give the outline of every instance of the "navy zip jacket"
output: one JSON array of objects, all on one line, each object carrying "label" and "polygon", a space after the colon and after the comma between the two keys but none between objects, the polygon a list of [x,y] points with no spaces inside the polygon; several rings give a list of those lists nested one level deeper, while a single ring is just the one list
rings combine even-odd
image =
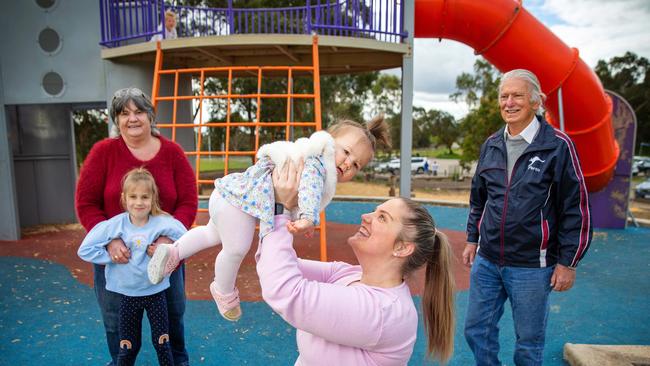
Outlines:
[{"label": "navy zip jacket", "polygon": [[591,241],[592,230],[588,195],[574,144],[565,133],[552,127],[538,115],[540,126],[536,137],[514,164],[511,179],[507,179],[507,155],[504,134],[505,126],[488,138],[481,148],[477,169],[472,181],[467,229],[468,242],[479,244],[478,254],[495,264],[519,267],[546,267],[559,263],[568,267],[575,267],[586,252]]}]

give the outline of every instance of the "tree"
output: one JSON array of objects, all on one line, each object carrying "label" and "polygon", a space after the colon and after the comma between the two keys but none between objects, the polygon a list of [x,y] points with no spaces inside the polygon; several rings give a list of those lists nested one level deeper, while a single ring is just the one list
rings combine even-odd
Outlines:
[{"label": "tree", "polygon": [[637,118],[637,134],[635,151],[639,152],[640,144],[650,142],[650,75],[649,71],[650,65],[649,61],[644,57],[640,57],[633,53],[628,51],[622,56],[613,57],[607,62],[603,60],[599,60],[595,69],[596,74],[598,75],[605,89],[613,91],[621,95],[629,102],[635,113]]},{"label": "tree", "polygon": [[333,75],[321,77],[321,100],[322,120],[324,128],[341,119],[350,119],[356,121],[363,121],[364,110],[368,104],[369,92],[380,77],[379,72],[366,72],[368,73],[353,74]]},{"label": "tree", "polygon": [[464,100],[469,105],[470,111],[460,124],[460,128],[463,139],[461,144],[463,151],[460,161],[462,165],[466,167],[472,162],[478,160],[480,147],[486,139],[503,125],[498,103],[498,85],[500,78],[499,72],[489,62],[479,58],[474,65],[474,74],[463,73],[456,80],[457,91],[450,97],[455,101]]},{"label": "tree", "polygon": [[75,137],[76,157],[78,167],[80,167],[94,144],[108,136],[108,115],[106,109],[91,109],[87,110],[79,110],[73,112],[74,130]]},{"label": "tree", "polygon": [[370,114],[375,115],[379,113],[383,113],[386,121],[390,127],[392,149],[400,149],[401,145],[401,81],[399,77],[389,74],[380,74],[371,87],[370,100],[364,101],[369,107]]},{"label": "tree", "polygon": [[420,107],[414,107],[414,124],[413,128],[414,132],[414,147],[421,148],[430,147],[432,142],[438,146],[444,146],[448,148],[449,155],[453,153],[452,148],[453,144],[457,142],[461,134],[459,127],[452,115],[446,112],[437,110],[426,110]]}]

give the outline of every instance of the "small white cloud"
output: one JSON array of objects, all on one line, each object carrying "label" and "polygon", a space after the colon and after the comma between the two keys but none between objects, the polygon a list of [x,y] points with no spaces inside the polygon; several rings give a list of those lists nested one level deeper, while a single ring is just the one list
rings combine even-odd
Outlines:
[{"label": "small white cloud", "polygon": [[462,118],[469,112],[467,104],[463,103],[457,103],[449,99],[449,95],[444,93],[431,93],[415,91],[413,105],[418,107],[422,107],[426,109],[434,109],[444,111],[451,114],[457,120]]}]

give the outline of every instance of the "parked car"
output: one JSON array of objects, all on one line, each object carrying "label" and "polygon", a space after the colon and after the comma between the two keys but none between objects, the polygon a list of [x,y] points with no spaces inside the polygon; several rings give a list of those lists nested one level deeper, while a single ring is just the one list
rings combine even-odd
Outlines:
[{"label": "parked car", "polygon": [[374,163],[372,168],[375,172],[380,173],[384,173],[388,171],[388,167],[389,161],[381,161],[383,162],[378,162]]},{"label": "parked car", "polygon": [[650,199],[650,177],[643,182],[637,185],[635,189],[635,198],[640,199]]},{"label": "parked car", "polygon": [[633,172],[636,170],[641,173],[643,173],[647,175],[650,171],[650,157],[634,156],[633,159]]},{"label": "parked car", "polygon": [[[417,174],[430,173],[437,174],[438,164],[430,164],[426,157],[411,157],[411,172]],[[386,164],[385,170],[394,174],[398,174],[400,169],[400,159],[398,158],[390,161]]]}]

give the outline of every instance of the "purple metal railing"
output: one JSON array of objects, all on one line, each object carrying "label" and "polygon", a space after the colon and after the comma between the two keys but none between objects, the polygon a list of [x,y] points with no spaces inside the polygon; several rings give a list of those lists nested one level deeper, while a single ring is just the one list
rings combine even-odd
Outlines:
[{"label": "purple metal railing", "polygon": [[101,35],[102,39],[100,44],[107,47],[115,47],[147,41],[154,35],[159,34],[164,35],[164,14],[167,9],[175,12],[178,20],[177,33],[179,37],[195,37],[240,34],[309,34],[313,32],[324,35],[367,38],[387,42],[400,43],[407,35],[403,28],[403,0],[306,0],[306,5],[301,7],[279,8],[263,8],[249,9],[232,7],[232,0],[229,8],[192,7],[180,5],[175,1],[166,3],[161,0],[100,0]]}]

